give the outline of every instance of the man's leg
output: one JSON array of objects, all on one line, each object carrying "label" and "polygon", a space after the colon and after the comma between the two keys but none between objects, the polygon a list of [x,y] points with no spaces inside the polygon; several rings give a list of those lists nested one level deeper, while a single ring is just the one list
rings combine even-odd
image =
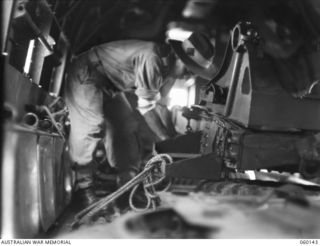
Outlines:
[{"label": "man's leg", "polygon": [[93,159],[93,154],[99,141],[103,139],[105,134],[103,112],[103,93],[93,83],[81,83],[78,81],[69,81],[70,83],[66,85],[65,96],[66,103],[68,107],[71,126],[69,140],[69,151],[71,159],[75,163],[76,177],[76,188],[79,192],[78,193],[83,195],[83,202],[86,206],[95,200],[93,186],[93,170],[94,166]]},{"label": "man's leg", "polygon": [[137,108],[137,104],[138,98],[134,93],[126,93],[125,95],[127,99],[130,104],[133,111],[133,116],[136,120],[138,123],[138,131],[139,139],[141,143],[141,157],[142,163],[146,163],[155,153],[155,143],[157,139],[156,135],[151,129],[147,123],[145,119],[136,108]]},{"label": "man's leg", "polygon": [[138,123],[134,116],[133,111],[123,92],[111,98],[107,98],[104,102],[104,106],[106,122],[106,136],[105,143],[108,160],[113,167],[116,167],[119,173],[119,185],[123,184],[133,177],[139,170],[141,163],[141,143],[138,134]]},{"label": "man's leg", "polygon": [[[121,186],[131,179],[140,171],[142,160],[141,160],[143,149],[139,129],[139,124],[130,105],[123,92],[110,99],[105,100],[104,105],[105,115],[107,127],[105,143],[108,161],[114,167],[118,170],[117,186]],[[117,199],[116,205],[119,209],[125,211],[129,206],[129,192],[127,192]],[[139,189],[137,193],[135,194],[133,203],[139,207],[145,207],[147,203],[145,195],[139,192],[143,191]]]}]

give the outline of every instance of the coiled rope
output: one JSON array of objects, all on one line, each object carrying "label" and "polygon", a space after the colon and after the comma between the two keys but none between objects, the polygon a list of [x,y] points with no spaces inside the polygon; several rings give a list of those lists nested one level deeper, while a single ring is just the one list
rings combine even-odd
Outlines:
[{"label": "coiled rope", "polygon": [[165,176],[166,165],[172,163],[172,157],[167,154],[158,154],[150,159],[145,166],[144,170],[148,169],[151,167],[155,167],[144,180],[142,183],[145,196],[147,200],[147,205],[143,208],[139,208],[134,205],[133,199],[140,184],[137,184],[132,190],[129,197],[129,204],[131,209],[137,212],[141,212],[145,211],[150,208],[154,209],[156,206],[156,201],[159,197],[158,193],[163,192],[168,190],[171,184],[169,181],[165,188],[161,190],[156,190],[155,186],[161,183],[165,179],[166,175]]},{"label": "coiled rope", "polygon": [[[156,191],[154,186],[160,183],[165,179],[165,175],[166,165],[172,164],[172,158],[167,154],[158,154],[150,159],[145,166],[143,171],[123,185],[118,190],[94,203],[89,206],[76,214],[74,222],[72,223],[72,227],[83,223],[87,221],[101,210],[111,203],[123,194],[133,188],[130,194],[129,199],[129,204],[132,209],[136,211],[144,211],[150,208],[150,206],[155,209],[155,199],[158,198],[158,193],[169,189],[170,183],[161,191]],[[147,201],[147,205],[143,208],[137,208],[133,203],[133,198],[136,193],[138,186],[142,181]]]}]

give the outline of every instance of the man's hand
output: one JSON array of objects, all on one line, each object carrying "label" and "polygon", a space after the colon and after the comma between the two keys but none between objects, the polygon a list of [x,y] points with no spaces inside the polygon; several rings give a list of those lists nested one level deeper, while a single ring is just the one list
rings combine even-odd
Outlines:
[{"label": "man's hand", "polygon": [[158,141],[161,140],[161,141],[170,138],[174,137],[177,134],[172,123],[169,110],[164,106],[162,105],[157,104],[155,108],[149,111],[143,115],[147,123],[153,132],[157,135]]}]

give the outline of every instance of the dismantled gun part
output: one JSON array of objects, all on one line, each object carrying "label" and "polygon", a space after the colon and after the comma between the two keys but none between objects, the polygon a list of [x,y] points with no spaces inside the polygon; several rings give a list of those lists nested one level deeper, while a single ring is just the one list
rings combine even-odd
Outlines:
[{"label": "dismantled gun part", "polygon": [[[217,112],[213,106],[216,105],[214,96],[213,85],[218,85],[229,89],[224,110],[223,115],[247,128],[271,131],[298,131],[303,130],[320,131],[320,93],[316,93],[311,97],[295,98],[282,87],[281,78],[287,74],[279,73],[277,69],[284,61],[279,61],[269,56],[264,51],[263,40],[255,26],[247,22],[240,22],[233,29],[230,40],[225,53],[225,57],[220,69],[217,74],[200,95],[200,105],[205,106],[212,112]],[[303,56],[303,54],[297,54],[297,56]]]},{"label": "dismantled gun part", "polygon": [[[213,153],[222,158],[226,167],[241,171],[250,170],[268,169],[286,171],[298,171],[298,165],[304,163],[305,166],[307,161],[301,162],[302,158],[299,154],[298,144],[300,143],[311,135],[307,133],[274,132],[258,131],[245,128],[225,117],[221,115],[214,115],[211,120],[207,121],[207,126],[203,131],[201,142],[201,153],[204,154]],[[305,144],[302,148],[308,148]]]},{"label": "dismantled gun part", "polygon": [[[234,28],[225,54],[225,58],[220,70],[217,75],[207,86],[201,96],[200,106],[207,109],[199,113],[200,118],[206,122],[203,131],[200,150],[202,154],[214,153],[222,158],[226,167],[241,171],[265,169],[287,171],[298,171],[304,176],[310,178],[319,175],[320,164],[319,153],[319,141],[314,137],[320,129],[320,97],[298,99],[293,97],[284,90],[274,72],[270,70],[271,66],[268,59],[263,52],[260,35],[255,26],[248,22],[240,22]],[[227,98],[224,110],[221,114],[217,114],[215,108],[214,92],[213,88],[217,85],[224,85],[229,87]]]},{"label": "dismantled gun part", "polygon": [[[278,76],[272,69],[270,62],[263,50],[260,34],[255,26],[248,22],[240,22],[233,28],[229,42],[227,46],[223,63],[215,78],[209,83],[200,95],[200,104],[192,107],[183,109],[183,115],[190,123],[190,120],[202,121],[202,129],[199,153],[204,156],[210,155],[215,156],[216,160],[208,160],[206,164],[199,161],[199,165],[217,165],[215,172],[221,172],[228,170],[240,171],[265,169],[272,170],[294,172],[300,172],[305,178],[312,178],[320,175],[320,155],[319,140],[315,137],[320,130],[320,97],[296,99],[281,87]],[[181,176],[184,172],[182,163],[187,163],[193,167],[194,172],[198,172],[198,178],[203,175],[203,178],[215,178],[222,177],[221,173],[210,176],[211,172],[199,174],[201,169],[197,170],[198,159],[195,158],[187,161],[183,161],[175,171],[176,176]],[[171,140],[171,146],[175,146],[174,152],[179,152],[180,144],[175,140]],[[223,112],[218,112],[214,106],[225,102]],[[187,134],[184,138],[186,140],[191,131],[187,125]],[[166,152],[173,152],[167,145]],[[194,146],[198,146],[198,142],[194,141]],[[183,145],[188,146],[187,140]]]}]

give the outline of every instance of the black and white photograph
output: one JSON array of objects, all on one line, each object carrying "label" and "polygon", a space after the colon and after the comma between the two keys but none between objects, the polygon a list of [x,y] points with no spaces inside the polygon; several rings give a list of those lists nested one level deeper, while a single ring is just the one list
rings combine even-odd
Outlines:
[{"label": "black and white photograph", "polygon": [[[289,245],[320,245],[320,0],[1,0],[1,110],[0,245],[105,245],[109,243],[120,243],[124,239],[135,239],[149,244],[154,243],[144,239],[154,239],[156,245],[171,243],[221,245],[231,241],[233,245],[257,245],[261,243]],[[180,239],[172,242],[159,239]]]}]

